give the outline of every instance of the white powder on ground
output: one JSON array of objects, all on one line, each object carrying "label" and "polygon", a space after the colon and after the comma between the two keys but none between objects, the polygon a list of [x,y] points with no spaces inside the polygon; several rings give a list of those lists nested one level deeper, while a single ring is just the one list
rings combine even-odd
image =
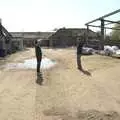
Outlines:
[{"label": "white powder on ground", "polygon": [[[36,58],[32,58],[34,59],[28,59],[23,62],[25,63],[10,63],[4,66],[6,69],[36,69],[37,65],[37,63]],[[41,69],[48,69],[52,67],[56,64],[56,62],[51,60],[47,58],[43,58],[41,62]]]}]

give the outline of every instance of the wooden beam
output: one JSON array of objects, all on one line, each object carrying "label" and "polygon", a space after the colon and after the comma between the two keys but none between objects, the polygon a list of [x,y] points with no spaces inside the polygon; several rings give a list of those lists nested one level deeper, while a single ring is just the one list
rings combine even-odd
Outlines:
[{"label": "wooden beam", "polygon": [[120,12],[120,9],[117,10],[103,16],[89,22],[84,25],[90,25],[88,24],[98,21],[96,20],[100,20],[110,16],[115,14],[119,12]]},{"label": "wooden beam", "polygon": [[89,26],[87,24],[87,28],[86,39],[86,43],[88,46],[88,40],[89,30]]},{"label": "wooden beam", "polygon": [[114,23],[119,24],[120,24],[120,21],[115,21],[107,20],[103,20],[106,22],[110,22],[105,24],[105,25],[114,24]]},{"label": "wooden beam", "polygon": [[[119,29],[112,27],[114,28],[107,27],[103,27],[106,29],[111,29],[116,30],[120,30],[120,29]],[[93,27],[97,27],[101,28],[101,26],[91,25],[87,25]]]},{"label": "wooden beam", "polygon": [[104,19],[101,19],[101,37],[100,44],[101,42],[100,46],[100,50],[103,50],[104,48]]},{"label": "wooden beam", "polygon": [[6,30],[4,26],[0,25],[2,26],[2,30],[10,37],[12,38],[12,35]]}]

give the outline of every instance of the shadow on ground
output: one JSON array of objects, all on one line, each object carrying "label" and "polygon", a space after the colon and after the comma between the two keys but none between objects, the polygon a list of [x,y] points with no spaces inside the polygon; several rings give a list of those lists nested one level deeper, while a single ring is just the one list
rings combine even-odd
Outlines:
[{"label": "shadow on ground", "polygon": [[48,117],[49,116],[55,117],[55,120],[120,120],[120,114],[118,114],[118,113],[114,111],[110,111],[106,112],[94,110],[81,111],[81,110],[77,112],[74,116],[71,115],[69,111],[63,108],[51,108],[51,109],[43,111],[43,114]]},{"label": "shadow on ground", "polygon": [[89,71],[85,70],[82,68],[83,69],[79,69],[79,71],[88,76],[92,76],[92,75]]}]

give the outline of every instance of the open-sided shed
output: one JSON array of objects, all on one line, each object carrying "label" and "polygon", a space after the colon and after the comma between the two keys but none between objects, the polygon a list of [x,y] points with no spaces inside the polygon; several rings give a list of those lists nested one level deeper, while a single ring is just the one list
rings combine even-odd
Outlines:
[{"label": "open-sided shed", "polygon": [[1,19],[0,21],[0,57],[3,57],[12,52],[11,50],[12,40],[12,36],[4,27],[1,23]]},{"label": "open-sided shed", "polygon": [[[87,27],[87,34],[86,35],[90,34],[89,33],[89,27],[91,27],[100,28],[101,30],[101,34],[100,45],[99,49],[103,49],[104,48],[104,44],[105,40],[104,42],[105,31],[106,29],[119,30],[120,30],[120,28],[114,27],[107,27],[108,25],[115,24],[120,24],[120,20],[116,21],[111,20],[107,19],[105,19],[115,14],[120,13],[120,9],[117,10],[103,16],[93,20],[85,24]],[[100,21],[100,25],[92,24],[93,23],[98,22],[96,21]],[[87,38],[88,40],[88,35]]]}]

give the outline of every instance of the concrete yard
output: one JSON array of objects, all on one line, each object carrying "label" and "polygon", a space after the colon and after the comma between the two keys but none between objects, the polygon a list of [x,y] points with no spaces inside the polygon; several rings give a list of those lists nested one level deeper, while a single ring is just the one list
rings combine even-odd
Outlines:
[{"label": "concrete yard", "polygon": [[35,57],[35,53],[33,48],[30,49],[16,53],[6,57],[5,59],[0,58],[0,116],[0,120],[120,120],[120,72],[119,74],[120,66],[120,60],[118,59],[105,56],[95,55],[87,56],[83,56],[82,59],[83,68],[91,73],[91,76],[86,75],[78,70],[76,64],[76,49],[72,48],[66,49],[48,49],[42,48],[43,56],[48,58],[58,63],[53,67],[49,69],[42,69],[43,83],[42,87],[36,83],[36,69],[8,69],[2,66],[9,63],[18,63],[23,62],[27,59],[31,59]]}]

